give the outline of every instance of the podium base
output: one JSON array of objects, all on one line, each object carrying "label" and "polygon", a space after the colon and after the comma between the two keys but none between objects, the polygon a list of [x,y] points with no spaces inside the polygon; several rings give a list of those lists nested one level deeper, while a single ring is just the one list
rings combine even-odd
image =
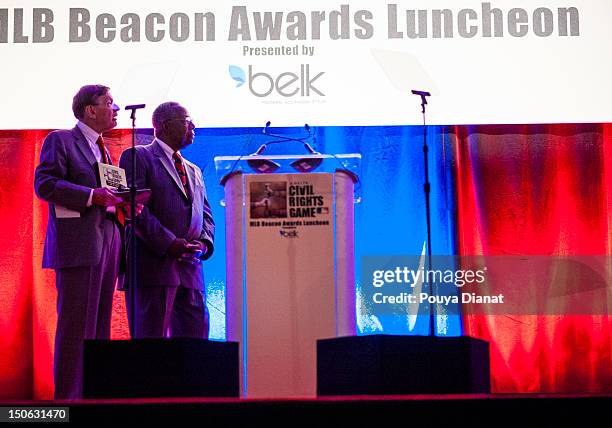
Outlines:
[{"label": "podium base", "polygon": [[106,340],[86,340],[84,350],[84,398],[129,398],[152,397],[239,397],[239,377],[238,342],[216,342],[199,339],[177,338],[171,339]]},{"label": "podium base", "polygon": [[317,395],[344,395],[425,394],[474,393],[490,393],[490,383],[489,346],[487,342],[469,337],[448,337],[372,335],[317,340]]}]

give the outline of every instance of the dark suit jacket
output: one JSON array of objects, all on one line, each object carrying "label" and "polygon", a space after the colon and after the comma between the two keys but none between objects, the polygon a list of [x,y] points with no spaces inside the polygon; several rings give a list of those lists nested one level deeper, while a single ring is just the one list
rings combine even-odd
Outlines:
[{"label": "dark suit jacket", "polygon": [[[64,268],[96,265],[100,259],[103,242],[103,224],[106,214],[106,208],[96,205],[86,206],[92,188],[98,187],[95,156],[81,131],[76,127],[71,130],[59,130],[51,132],[46,138],[41,151],[40,162],[35,171],[34,185],[37,196],[49,203],[49,216],[43,256],[43,268],[59,269]],[[57,218],[56,213],[57,204],[80,213],[79,218]]]},{"label": "dark suit jacket", "polygon": [[[167,250],[175,238],[183,238],[189,241],[197,240],[203,243],[208,250],[202,258],[207,260],[213,253],[214,225],[201,171],[197,166],[185,159],[184,162],[192,197],[188,200],[173,163],[166,155],[156,139],[150,145],[136,147],[136,159],[135,182],[137,188],[151,188],[152,195],[135,222],[136,226],[138,261],[138,281],[140,286],[175,286],[182,285],[188,288],[203,290],[204,282],[201,265],[193,265],[175,260],[167,255]],[[130,185],[132,174],[132,149],[128,149],[121,155],[120,166],[125,169]]]}]

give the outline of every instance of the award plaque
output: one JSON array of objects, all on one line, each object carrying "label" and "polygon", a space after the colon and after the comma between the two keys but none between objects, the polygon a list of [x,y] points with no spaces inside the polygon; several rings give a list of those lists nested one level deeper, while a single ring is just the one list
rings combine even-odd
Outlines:
[{"label": "award plaque", "polygon": [[100,187],[107,188],[111,190],[124,190],[128,188],[125,170],[119,167],[103,163],[97,162],[98,180]]},{"label": "award plaque", "polygon": [[[118,205],[122,205],[129,204],[131,192],[128,187],[125,170],[119,167],[98,162],[100,163],[97,163],[98,179],[100,186],[111,190],[117,196],[123,199],[123,203]],[[145,204],[151,195],[151,189],[138,189],[136,192],[136,202]]]}]

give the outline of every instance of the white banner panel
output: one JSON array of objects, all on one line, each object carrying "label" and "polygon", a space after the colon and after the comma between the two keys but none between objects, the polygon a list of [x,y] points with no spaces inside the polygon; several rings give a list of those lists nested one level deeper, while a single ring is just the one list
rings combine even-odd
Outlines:
[{"label": "white banner panel", "polygon": [[[421,123],[419,98],[410,93],[411,88],[431,92],[427,122],[433,124],[460,124],[612,122],[612,60],[609,47],[612,40],[612,3],[608,0],[409,0],[390,2],[313,0],[308,2],[263,0],[238,3],[225,0],[165,2],[152,0],[89,2],[70,0],[4,0],[0,6],[0,58],[2,63],[0,129],[68,127],[73,121],[69,107],[73,95],[82,84],[95,82],[109,85],[119,105],[146,103],[149,108],[139,115],[139,126],[149,126],[150,111],[161,101],[176,100],[188,107],[198,127],[261,126],[270,119],[274,126],[329,125],[400,125]],[[119,127],[129,127],[128,114],[121,115]]]}]

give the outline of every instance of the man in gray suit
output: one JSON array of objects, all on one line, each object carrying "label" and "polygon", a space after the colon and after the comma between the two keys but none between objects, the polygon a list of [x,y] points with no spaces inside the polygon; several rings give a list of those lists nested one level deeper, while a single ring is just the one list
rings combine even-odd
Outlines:
[{"label": "man in gray suit", "polygon": [[[194,164],[182,158],[180,150],[193,143],[195,127],[186,109],[174,101],[160,104],[153,113],[154,141],[148,145],[136,147],[135,184],[137,188],[151,188],[152,194],[135,223],[137,239],[138,285],[135,290],[128,289],[127,300],[133,338],[184,337],[208,338],[208,313],[205,302],[204,281],[201,262],[209,258],[213,251],[214,225],[201,170]],[[121,156],[120,165],[126,170],[129,184],[132,179],[132,149],[127,149]]]},{"label": "man in gray suit", "polygon": [[121,243],[119,227],[115,220],[115,206],[122,201],[107,189],[99,187],[95,166],[96,162],[110,163],[110,155],[105,147],[101,134],[115,127],[118,107],[114,103],[108,87],[100,85],[88,85],[81,88],[74,97],[72,108],[78,123],[73,129],[52,131],[46,138],[41,151],[40,162],[35,171],[35,190],[38,197],[48,202],[49,212],[42,267],[55,269],[58,296],[57,307],[58,314],[54,357],[55,397],[59,399],[74,399],[82,397],[83,339],[108,339],[110,335],[110,323],[114,288],[117,280],[121,253]]}]

